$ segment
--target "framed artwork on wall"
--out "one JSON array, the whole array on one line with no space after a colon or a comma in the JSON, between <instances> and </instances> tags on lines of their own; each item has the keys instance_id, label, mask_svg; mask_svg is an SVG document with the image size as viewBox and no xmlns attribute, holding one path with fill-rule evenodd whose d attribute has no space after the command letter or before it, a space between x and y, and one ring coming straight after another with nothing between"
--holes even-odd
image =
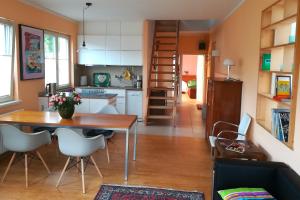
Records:
<instances>
[{"instance_id":1,"label":"framed artwork on wall","mask_svg":"<svg viewBox=\"0 0 300 200\"><path fill-rule=\"evenodd\" d=\"M21 80L39 79L44 78L44 71L45 67L44 56L44 31L41 29L39 29L27 26L20 24L19 27L19 31L20 53L20 74Z\"/></svg>"}]
</instances>

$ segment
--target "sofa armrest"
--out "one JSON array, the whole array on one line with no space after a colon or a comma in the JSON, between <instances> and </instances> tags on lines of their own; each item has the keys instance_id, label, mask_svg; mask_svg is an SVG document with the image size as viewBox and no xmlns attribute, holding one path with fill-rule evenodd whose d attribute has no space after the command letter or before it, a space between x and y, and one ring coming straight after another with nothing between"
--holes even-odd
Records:
<instances>
[{"instance_id":1,"label":"sofa armrest","mask_svg":"<svg viewBox=\"0 0 300 200\"><path fill-rule=\"evenodd\" d=\"M277 168L288 168L288 166L283 163L274 162L258 161L236 160L216 159L214 165L213 188L213 193L212 195L214 200L220 199L217 191L224 189L227 189L241 187L260 187L264 188L268 191L273 194L275 188Z\"/></svg>"}]
</instances>

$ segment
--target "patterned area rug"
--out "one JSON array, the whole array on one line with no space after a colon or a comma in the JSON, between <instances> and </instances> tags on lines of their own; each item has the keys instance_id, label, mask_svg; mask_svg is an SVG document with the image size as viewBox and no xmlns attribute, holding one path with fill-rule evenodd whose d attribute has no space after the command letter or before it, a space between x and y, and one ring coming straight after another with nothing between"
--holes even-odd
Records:
<instances>
[{"instance_id":1,"label":"patterned area rug","mask_svg":"<svg viewBox=\"0 0 300 200\"><path fill-rule=\"evenodd\" d=\"M200 192L189 192L173 190L165 189L154 188L144 187L119 186L115 185L102 185L94 200L204 200L204 194Z\"/></svg>"}]
</instances>

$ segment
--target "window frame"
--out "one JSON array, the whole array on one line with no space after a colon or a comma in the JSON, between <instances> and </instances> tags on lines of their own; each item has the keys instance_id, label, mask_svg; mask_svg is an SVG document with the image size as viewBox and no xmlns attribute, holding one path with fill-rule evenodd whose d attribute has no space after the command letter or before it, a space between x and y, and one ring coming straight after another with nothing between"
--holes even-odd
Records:
<instances>
[{"instance_id":1,"label":"window frame","mask_svg":"<svg viewBox=\"0 0 300 200\"><path fill-rule=\"evenodd\" d=\"M0 104L6 103L12 101L14 101L15 98L14 93L14 83L15 77L14 73L15 59L15 48L16 32L16 28L15 24L11 21L3 18L0 18L0 23L8 25L12 27L12 49L11 60L12 58L11 65L11 77L10 81L11 81L10 95L2 96L0 96Z\"/></svg>"},{"instance_id":2,"label":"window frame","mask_svg":"<svg viewBox=\"0 0 300 200\"><path fill-rule=\"evenodd\" d=\"M55 46L56 54L55 52L56 60L55 58L56 64L56 81L57 89L61 89L70 87L71 85L71 50L70 46L71 42L71 37L68 35L52 31L46 30L44 30L44 38L46 33L47 34L55 37ZM69 71L68 75L69 79L69 84L59 85L59 58L58 53L59 55L58 47L58 40L59 36L61 38L64 38L68 40L68 57L69 63L68 61L69 67ZM45 48L44 51L44 55L46 55L45 52ZM46 59L45 57L44 59ZM46 83L45 84L46 86Z\"/></svg>"}]
</instances>

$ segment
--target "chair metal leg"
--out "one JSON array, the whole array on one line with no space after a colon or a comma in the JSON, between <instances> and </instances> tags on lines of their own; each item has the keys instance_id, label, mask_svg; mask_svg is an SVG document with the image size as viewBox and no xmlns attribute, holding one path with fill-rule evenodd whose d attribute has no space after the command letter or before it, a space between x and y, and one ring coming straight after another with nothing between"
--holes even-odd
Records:
<instances>
[{"instance_id":1,"label":"chair metal leg","mask_svg":"<svg viewBox=\"0 0 300 200\"><path fill-rule=\"evenodd\" d=\"M93 156L90 156L91 159L100 177L103 178L103 176L101 172L94 159Z\"/></svg>"},{"instance_id":2,"label":"chair metal leg","mask_svg":"<svg viewBox=\"0 0 300 200\"><path fill-rule=\"evenodd\" d=\"M78 157L76 157L76 163L77 161L76 166L78 174L80 171L79 169L80 165L79 167L80 158Z\"/></svg>"},{"instance_id":3,"label":"chair metal leg","mask_svg":"<svg viewBox=\"0 0 300 200\"><path fill-rule=\"evenodd\" d=\"M16 154L17 153L13 153L13 154L6 169L4 174L1 180L1 182L4 182L6 176L15 158Z\"/></svg>"},{"instance_id":4,"label":"chair metal leg","mask_svg":"<svg viewBox=\"0 0 300 200\"><path fill-rule=\"evenodd\" d=\"M106 144L106 148L105 146L107 158L108 164L110 163L110 158L109 153L108 142L109 141L105 140Z\"/></svg>"},{"instance_id":5,"label":"chair metal leg","mask_svg":"<svg viewBox=\"0 0 300 200\"><path fill-rule=\"evenodd\" d=\"M64 175L66 169L69 163L70 159L70 157L68 157L68 158L62 172L56 185L56 187L57 189L59 185L63 175Z\"/></svg>"},{"instance_id":6,"label":"chair metal leg","mask_svg":"<svg viewBox=\"0 0 300 200\"><path fill-rule=\"evenodd\" d=\"M82 183L82 190L84 194L86 193L85 188L84 173L84 162L82 157L81 159L81 169Z\"/></svg>"},{"instance_id":7,"label":"chair metal leg","mask_svg":"<svg viewBox=\"0 0 300 200\"><path fill-rule=\"evenodd\" d=\"M25 152L25 174L26 188L28 188L28 158L27 160L28 156Z\"/></svg>"},{"instance_id":8,"label":"chair metal leg","mask_svg":"<svg viewBox=\"0 0 300 200\"><path fill-rule=\"evenodd\" d=\"M36 151L36 153L39 158L42 162L46 169L49 175L51 173L46 163L43 158L39 152L40 151Z\"/></svg>"}]
</instances>

